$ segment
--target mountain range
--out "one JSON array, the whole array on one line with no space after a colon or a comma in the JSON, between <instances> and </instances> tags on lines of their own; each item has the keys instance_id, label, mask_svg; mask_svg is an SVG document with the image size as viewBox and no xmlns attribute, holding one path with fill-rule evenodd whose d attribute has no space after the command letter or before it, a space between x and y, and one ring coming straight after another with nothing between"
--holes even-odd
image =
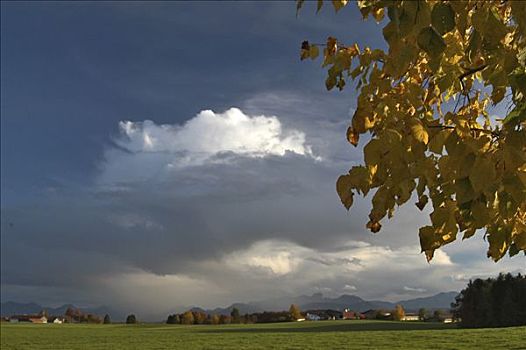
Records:
<instances>
[{"instance_id":1,"label":"mountain range","mask_svg":"<svg viewBox=\"0 0 526 350\"><path fill-rule=\"evenodd\" d=\"M335 298L325 297L320 293L316 293L312 295L304 295L296 297L286 298L278 298L246 303L235 303L225 308L203 309L196 307L190 309L195 310L200 310L208 313L229 314L235 306L239 310L241 314L268 311L276 311L287 310L291 304L295 304L299 306L301 310L326 309L330 309L342 311L347 308L355 311L362 312L371 309L394 309L397 304L402 305L407 312L416 312L420 308L425 308L431 311L438 309L449 309L451 304L455 299L459 292L452 291L439 293L433 296L390 302L378 300L365 300L357 296L345 294Z\"/></svg>"},{"instance_id":2,"label":"mountain range","mask_svg":"<svg viewBox=\"0 0 526 350\"><path fill-rule=\"evenodd\" d=\"M432 296L391 302L376 300L365 300L357 296L345 294L335 298L325 297L320 292L312 295L303 295L295 297L285 297L245 303L236 303L224 308L205 309L198 307L179 307L172 310L179 313L188 310L228 315L235 306L241 314L269 311L278 311L287 310L291 304L297 304L301 310L325 309L342 310L348 308L359 312L363 312L370 309L394 309L397 304L402 305L407 312L416 312L420 308L425 308L430 311L438 309L449 309L459 292L450 291L436 294ZM1 316L9 316L15 314L29 314L38 313L45 308L50 315L63 315L68 307L76 308L72 304L66 304L56 308L42 306L36 303L26 303L6 302L1 304ZM125 313L117 311L105 306L94 308L80 308L81 311L102 316L109 313L114 321L124 320ZM158 321L164 319L169 313L165 315L149 315L143 318L138 314L139 319L147 321Z\"/></svg>"},{"instance_id":3,"label":"mountain range","mask_svg":"<svg viewBox=\"0 0 526 350\"><path fill-rule=\"evenodd\" d=\"M106 306L102 306L90 308L78 308L77 306L68 303L58 307L47 307L33 302L29 303L21 303L8 301L10 302L1 303L1 317L5 316L29 314L37 314L43 310L47 311L48 315L55 316L63 316L68 308L76 308L80 309L83 313L87 313L102 316L109 314L116 320L124 319L124 314Z\"/></svg>"}]
</instances>

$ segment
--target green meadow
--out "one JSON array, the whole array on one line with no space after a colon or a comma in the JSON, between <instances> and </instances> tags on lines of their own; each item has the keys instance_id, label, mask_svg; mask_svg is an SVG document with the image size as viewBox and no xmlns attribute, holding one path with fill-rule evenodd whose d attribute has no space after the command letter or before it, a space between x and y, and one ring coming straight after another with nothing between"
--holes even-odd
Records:
<instances>
[{"instance_id":1,"label":"green meadow","mask_svg":"<svg viewBox=\"0 0 526 350\"><path fill-rule=\"evenodd\" d=\"M156 324L129 325L119 324L108 325L52 324L35 325L29 324L1 324L1 350L14 349L449 349L526 349L526 327L482 329L459 329L454 325L414 322L370 321L322 321L310 322L244 325L222 325L218 326L202 325L189 326Z\"/></svg>"}]
</instances>

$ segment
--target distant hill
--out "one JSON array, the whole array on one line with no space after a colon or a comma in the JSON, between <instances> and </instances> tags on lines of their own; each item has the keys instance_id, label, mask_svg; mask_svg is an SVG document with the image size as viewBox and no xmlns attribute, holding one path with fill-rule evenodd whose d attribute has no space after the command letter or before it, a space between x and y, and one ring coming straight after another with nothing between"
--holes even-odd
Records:
<instances>
[{"instance_id":1,"label":"distant hill","mask_svg":"<svg viewBox=\"0 0 526 350\"><path fill-rule=\"evenodd\" d=\"M434 309L449 309L451 303L455 301L455 297L460 293L451 291L452 292L447 292L439 293L433 296L427 297L418 298L407 300L398 302L407 310L418 310L419 308Z\"/></svg>"},{"instance_id":2,"label":"distant hill","mask_svg":"<svg viewBox=\"0 0 526 350\"><path fill-rule=\"evenodd\" d=\"M1 316L8 316L16 314L34 314L39 312L43 309L41 305L34 303L22 303L10 302L1 303Z\"/></svg>"},{"instance_id":3,"label":"distant hill","mask_svg":"<svg viewBox=\"0 0 526 350\"><path fill-rule=\"evenodd\" d=\"M236 303L224 308L204 309L196 306L190 307L180 307L164 314L145 315L144 321L163 321L168 314L176 312L180 313L187 310L202 311L208 313L229 315L235 306L242 315L266 311L280 311L287 310L291 304L297 304L301 310L330 309L341 311L346 308L361 312L371 309L393 309L396 304L401 304L407 312L416 312L420 308L425 308L430 311L438 309L449 309L458 292L445 292L431 296L393 302L389 302L378 300L365 300L357 296L345 294L335 298L325 297L320 293L290 297L276 298L245 303ZM46 309L50 315L63 315L68 307L77 308L73 305L66 304L56 308L42 306L36 303L26 303L6 302L1 304L1 316L9 316L15 314L34 314ZM114 321L124 321L127 310L121 312L102 306L95 308L79 308L84 312L104 316L107 312Z\"/></svg>"},{"instance_id":4,"label":"distant hill","mask_svg":"<svg viewBox=\"0 0 526 350\"><path fill-rule=\"evenodd\" d=\"M77 306L70 304L65 304L56 308L44 306L36 303L28 303L7 302L1 303L0 312L1 316L9 316L17 314L36 314L45 309L49 315L59 316L60 315L64 315L66 311L69 307L79 309L83 312L98 315L103 317L105 314L109 314L113 320L124 320L125 317L123 313L111 309L105 306L102 306L94 308L78 308Z\"/></svg>"},{"instance_id":5,"label":"distant hill","mask_svg":"<svg viewBox=\"0 0 526 350\"><path fill-rule=\"evenodd\" d=\"M310 296L305 295L294 297L277 298L260 301L245 303L236 303L224 308L218 308L205 310L200 308L195 307L189 309L203 311L209 313L223 314L228 315L234 307L238 308L241 314L268 311L278 311L287 310L291 304L297 304L302 310L325 309L331 309L341 311L346 308L361 312L371 309L393 309L397 304L401 304L407 312L416 312L420 308L425 308L431 311L438 309L449 309L458 292L444 292L431 296L393 302L389 302L377 300L368 301L354 295L342 295L336 298L331 298L325 297L320 293L316 293Z\"/></svg>"}]
</instances>

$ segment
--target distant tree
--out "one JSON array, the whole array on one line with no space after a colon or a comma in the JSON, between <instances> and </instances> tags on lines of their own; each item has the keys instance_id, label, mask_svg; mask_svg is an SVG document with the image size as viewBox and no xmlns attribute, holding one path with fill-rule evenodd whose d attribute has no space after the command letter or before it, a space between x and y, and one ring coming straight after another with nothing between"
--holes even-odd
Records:
<instances>
[{"instance_id":1,"label":"distant tree","mask_svg":"<svg viewBox=\"0 0 526 350\"><path fill-rule=\"evenodd\" d=\"M291 315L289 311L284 311L276 312L264 311L266 312L252 314L251 316L253 324L254 323L265 323L286 322L290 322L291 320Z\"/></svg>"},{"instance_id":2,"label":"distant tree","mask_svg":"<svg viewBox=\"0 0 526 350\"><path fill-rule=\"evenodd\" d=\"M401 305L399 304L397 304L394 311L393 312L393 319L397 321L399 321L403 319L405 315L405 311Z\"/></svg>"},{"instance_id":3,"label":"distant tree","mask_svg":"<svg viewBox=\"0 0 526 350\"><path fill-rule=\"evenodd\" d=\"M138 323L135 315L133 314L131 314L127 316L126 320L126 324L134 324Z\"/></svg>"},{"instance_id":4,"label":"distant tree","mask_svg":"<svg viewBox=\"0 0 526 350\"><path fill-rule=\"evenodd\" d=\"M85 317L85 322L93 324L99 324L103 322L103 321L98 315L92 314L86 314Z\"/></svg>"},{"instance_id":5,"label":"distant tree","mask_svg":"<svg viewBox=\"0 0 526 350\"><path fill-rule=\"evenodd\" d=\"M420 308L418 312L419 319L421 320L425 320L427 315L427 310L424 308Z\"/></svg>"},{"instance_id":6,"label":"distant tree","mask_svg":"<svg viewBox=\"0 0 526 350\"><path fill-rule=\"evenodd\" d=\"M235 307L234 307L231 312L230 315L232 318L232 323L240 323L240 314L239 310Z\"/></svg>"},{"instance_id":7,"label":"distant tree","mask_svg":"<svg viewBox=\"0 0 526 350\"><path fill-rule=\"evenodd\" d=\"M230 324L232 320L232 317L227 315L221 315L220 318L220 324Z\"/></svg>"},{"instance_id":8,"label":"distant tree","mask_svg":"<svg viewBox=\"0 0 526 350\"><path fill-rule=\"evenodd\" d=\"M111 319L109 314L107 314L104 316L103 323L104 324L111 324Z\"/></svg>"},{"instance_id":9,"label":"distant tree","mask_svg":"<svg viewBox=\"0 0 526 350\"><path fill-rule=\"evenodd\" d=\"M433 319L436 321L440 321L442 317L442 311L438 309L434 311L433 315Z\"/></svg>"},{"instance_id":10,"label":"distant tree","mask_svg":"<svg viewBox=\"0 0 526 350\"><path fill-rule=\"evenodd\" d=\"M44 310L41 310L40 315L41 316L48 318L49 318L48 311L46 309L42 309Z\"/></svg>"},{"instance_id":11,"label":"distant tree","mask_svg":"<svg viewBox=\"0 0 526 350\"><path fill-rule=\"evenodd\" d=\"M205 323L207 318L207 314L203 312L199 311L195 311L194 313L193 311L194 323L197 324L203 324Z\"/></svg>"},{"instance_id":12,"label":"distant tree","mask_svg":"<svg viewBox=\"0 0 526 350\"><path fill-rule=\"evenodd\" d=\"M302 318L301 311L298 305L295 304L291 304L289 310L289 312L291 319L296 320Z\"/></svg>"},{"instance_id":13,"label":"distant tree","mask_svg":"<svg viewBox=\"0 0 526 350\"><path fill-rule=\"evenodd\" d=\"M181 323L184 324L188 325L193 324L195 320L194 321L194 316L192 312L193 311L187 311L183 314L182 318Z\"/></svg>"},{"instance_id":14,"label":"distant tree","mask_svg":"<svg viewBox=\"0 0 526 350\"><path fill-rule=\"evenodd\" d=\"M82 314L80 310L75 308L69 307L68 307L65 312L65 314L64 314L68 322L81 322L81 318Z\"/></svg>"},{"instance_id":15,"label":"distant tree","mask_svg":"<svg viewBox=\"0 0 526 350\"><path fill-rule=\"evenodd\" d=\"M220 316L216 314L212 314L214 315L211 315L211 319L210 323L213 325L221 324L220 323Z\"/></svg>"},{"instance_id":16,"label":"distant tree","mask_svg":"<svg viewBox=\"0 0 526 350\"><path fill-rule=\"evenodd\" d=\"M179 315L175 314L171 314L173 315L169 315L166 322L168 324L179 324L180 322Z\"/></svg>"}]
</instances>

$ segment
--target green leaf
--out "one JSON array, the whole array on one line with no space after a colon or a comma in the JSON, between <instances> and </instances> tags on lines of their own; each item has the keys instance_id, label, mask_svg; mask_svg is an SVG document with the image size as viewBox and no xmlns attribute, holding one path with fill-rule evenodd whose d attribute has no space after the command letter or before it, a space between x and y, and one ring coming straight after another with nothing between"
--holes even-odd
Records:
<instances>
[{"instance_id":1,"label":"green leaf","mask_svg":"<svg viewBox=\"0 0 526 350\"><path fill-rule=\"evenodd\" d=\"M455 13L453 9L450 4L444 3L437 3L433 8L431 14L431 21L434 28L442 35L449 32L455 28Z\"/></svg>"},{"instance_id":2,"label":"green leaf","mask_svg":"<svg viewBox=\"0 0 526 350\"><path fill-rule=\"evenodd\" d=\"M443 39L436 31L436 30L431 27L423 28L418 35L417 39L417 43L419 47L423 50L432 58L437 58L445 51L446 45Z\"/></svg>"}]
</instances>

